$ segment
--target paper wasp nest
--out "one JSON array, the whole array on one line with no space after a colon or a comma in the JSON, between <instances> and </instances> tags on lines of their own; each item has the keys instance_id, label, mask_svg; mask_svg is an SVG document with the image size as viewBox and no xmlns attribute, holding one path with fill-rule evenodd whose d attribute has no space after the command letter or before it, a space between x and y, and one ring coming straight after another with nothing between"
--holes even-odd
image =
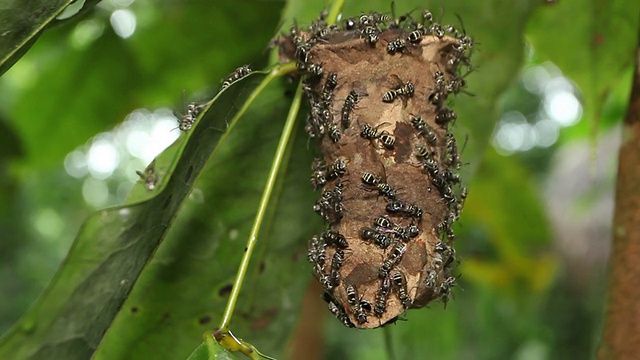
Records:
<instances>
[{"instance_id":1,"label":"paper wasp nest","mask_svg":"<svg viewBox=\"0 0 640 360\"><path fill-rule=\"evenodd\" d=\"M343 21L341 26L327 25L321 16L304 31L294 27L289 36L280 39L282 61L295 60L304 80L304 87L309 104L306 131L318 144L323 155L312 164L311 183L321 195L313 208L328 223L327 230L309 240L309 260L313 265L313 272L325 289L324 297L331 312L349 327L376 328L394 320L409 308L419 308L436 299L446 302L455 283L452 268L457 263L451 242L454 237L451 226L459 217L466 195L457 172L461 166L455 138L449 129L457 117L447 106L447 97L460 91L465 84L459 68L471 69L469 56L473 42L466 34L449 25L441 26L433 21L431 13L424 11L419 22L406 16L396 19L375 12Z\"/></svg>"}]
</instances>

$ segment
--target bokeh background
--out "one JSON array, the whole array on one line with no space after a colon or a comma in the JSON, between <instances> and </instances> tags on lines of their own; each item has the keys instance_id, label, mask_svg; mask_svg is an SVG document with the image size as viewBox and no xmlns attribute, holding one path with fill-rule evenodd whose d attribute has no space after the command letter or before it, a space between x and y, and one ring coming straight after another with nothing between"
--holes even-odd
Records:
<instances>
[{"instance_id":1,"label":"bokeh background","mask_svg":"<svg viewBox=\"0 0 640 360\"><path fill-rule=\"evenodd\" d=\"M454 23L476 39L475 70L467 76L468 92L452 100L460 116L454 128L461 148L470 195L457 230L456 246L461 262L454 301L408 312L405 319L383 330L363 331L347 329L312 301L301 307L303 295L312 279L310 267L304 262L306 239L323 226L310 210L314 195L307 179L312 151L301 128L281 191L255 263L274 270L249 279L238 319L241 336L265 352L283 358L293 344L302 342L315 351L307 359L387 359L389 343L396 358L479 359L591 359L599 342L606 296L606 271L610 247L620 126L628 100L638 25L639 5L623 1L521 1L515 4L494 0L477 4L461 1L395 1L397 14L428 7L444 23ZM174 114L184 112L185 102L209 100L220 86L220 79L244 63L259 68L267 64L269 41L295 18L302 27L331 5L327 2L127 0L104 0L85 13L71 7L0 80L0 334L9 330L46 287L76 238L82 236L82 222L93 213L125 203L134 186L143 186L135 170L142 170L181 135ZM113 325L125 332L109 330L98 352L100 358L185 358L201 341L201 333L216 326L237 265L284 116L291 86L283 81L253 111L232 143L210 159L169 234ZM347 1L343 14L356 16L362 11L390 12L390 3L383 1ZM171 310L190 307L194 299L203 298L198 311L184 314ZM198 278L205 267L217 272L210 282ZM173 342L170 354L159 348L157 343ZM254 170L254 176L230 169ZM168 177L169 166L157 170ZM279 264L280 255L292 260ZM300 323L311 316L313 324Z\"/></svg>"}]
</instances>

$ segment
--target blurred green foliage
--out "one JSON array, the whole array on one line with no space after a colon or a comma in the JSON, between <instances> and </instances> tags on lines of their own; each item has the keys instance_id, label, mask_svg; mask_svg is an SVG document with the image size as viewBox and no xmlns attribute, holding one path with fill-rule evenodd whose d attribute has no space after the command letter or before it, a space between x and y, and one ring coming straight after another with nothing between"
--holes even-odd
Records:
<instances>
[{"instance_id":1,"label":"blurred green foliage","mask_svg":"<svg viewBox=\"0 0 640 360\"><path fill-rule=\"evenodd\" d=\"M64 6L24 4L0 7L2 29L26 29L11 42L0 41L4 70L26 52L0 80L0 304L0 331L8 330L49 281L77 233L76 242L51 287L21 321L0 340L0 357L10 358L58 354L67 358L85 358L92 353L98 359L187 358L202 341L202 333L217 326L240 258L290 100L292 86L283 80L271 85L230 132L221 133L258 79L245 80L211 109L193 133L182 137L155 162L162 175L157 191L149 195L142 183L137 183L125 205L93 214L81 194L82 181L67 175L62 164L67 154L120 123L136 108L181 108L180 95L184 89L188 98L209 98L219 87L219 80L241 64L250 63L255 69L267 65L267 45L280 26L287 30L293 19L304 26L330 3L298 1L278 2L250 1L183 2L138 0L127 6L138 17L135 35L123 40L111 29L109 17L123 2L87 3L80 14L58 23L54 18ZM445 310L440 304L407 313L406 319L384 330L360 331L346 328L330 317L323 323L325 359L387 359L384 338L390 335L397 358L484 359L589 358L596 342L601 314L603 279L595 274L593 284L585 289L574 285L554 244L554 237L540 189L554 151L572 138L587 136L587 120L563 132L559 145L507 158L490 149L490 138L501 111L510 107L531 109L536 104L518 85L519 71L526 61L525 38L534 46L534 63L550 59L577 83L584 95L585 119L615 125L623 111L634 52L640 4L618 1L569 0L545 5L539 1L508 2L495 0L480 2L456 1L396 1L397 14L426 7L453 24L460 13L466 30L478 43L474 61L477 68L467 78L472 96L461 95L454 101L459 115L454 131L469 140L463 154L470 195L458 230L458 251L462 259L460 287ZM296 327L302 295L312 273L305 262L307 238L323 226L310 209L315 195L308 185L309 166L313 153L300 126L276 194L232 323L233 331L269 355L282 356ZM389 1L347 2L343 13L356 15L365 10L388 11ZM91 27L97 35L82 41L81 31ZM206 345L201 345L193 358L206 358ZM42 17L28 17L37 10Z\"/></svg>"}]
</instances>

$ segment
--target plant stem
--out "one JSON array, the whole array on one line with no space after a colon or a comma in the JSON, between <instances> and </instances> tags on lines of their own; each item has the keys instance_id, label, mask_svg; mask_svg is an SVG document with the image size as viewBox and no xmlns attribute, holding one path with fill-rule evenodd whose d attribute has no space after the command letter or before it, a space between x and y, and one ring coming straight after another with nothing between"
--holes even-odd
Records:
<instances>
[{"instance_id":1,"label":"plant stem","mask_svg":"<svg viewBox=\"0 0 640 360\"><path fill-rule=\"evenodd\" d=\"M338 15L340 14L344 5L345 0L334 0L332 3L329 13L327 17L327 24L335 24L337 20Z\"/></svg>"},{"instance_id":2,"label":"plant stem","mask_svg":"<svg viewBox=\"0 0 640 360\"><path fill-rule=\"evenodd\" d=\"M285 123L265 186L249 237L244 254L239 267L219 328L222 332L227 330L232 316L251 257L253 251L257 242L259 231L268 206L285 153L291 137L301 104L302 95L303 93L301 84L299 84L287 117ZM261 89L260 85L256 90Z\"/></svg>"}]
</instances>

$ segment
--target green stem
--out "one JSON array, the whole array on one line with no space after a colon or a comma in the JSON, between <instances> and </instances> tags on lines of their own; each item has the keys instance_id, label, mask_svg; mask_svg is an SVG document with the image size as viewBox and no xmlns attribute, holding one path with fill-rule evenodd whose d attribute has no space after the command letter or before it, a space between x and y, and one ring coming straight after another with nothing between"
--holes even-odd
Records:
<instances>
[{"instance_id":1,"label":"green stem","mask_svg":"<svg viewBox=\"0 0 640 360\"><path fill-rule=\"evenodd\" d=\"M335 24L337 20L338 15L340 14L344 5L345 0L334 0L329 11L329 13L327 17L327 24Z\"/></svg>"},{"instance_id":2,"label":"green stem","mask_svg":"<svg viewBox=\"0 0 640 360\"><path fill-rule=\"evenodd\" d=\"M267 209L268 204L276 182L277 177L291 137L300 107L303 92L301 84L299 84L285 123L268 177L260 202L258 209L249 237L244 254L239 267L227 305L225 309L219 329L223 332L227 330L231 319L252 254L256 244L260 228Z\"/></svg>"}]
</instances>

